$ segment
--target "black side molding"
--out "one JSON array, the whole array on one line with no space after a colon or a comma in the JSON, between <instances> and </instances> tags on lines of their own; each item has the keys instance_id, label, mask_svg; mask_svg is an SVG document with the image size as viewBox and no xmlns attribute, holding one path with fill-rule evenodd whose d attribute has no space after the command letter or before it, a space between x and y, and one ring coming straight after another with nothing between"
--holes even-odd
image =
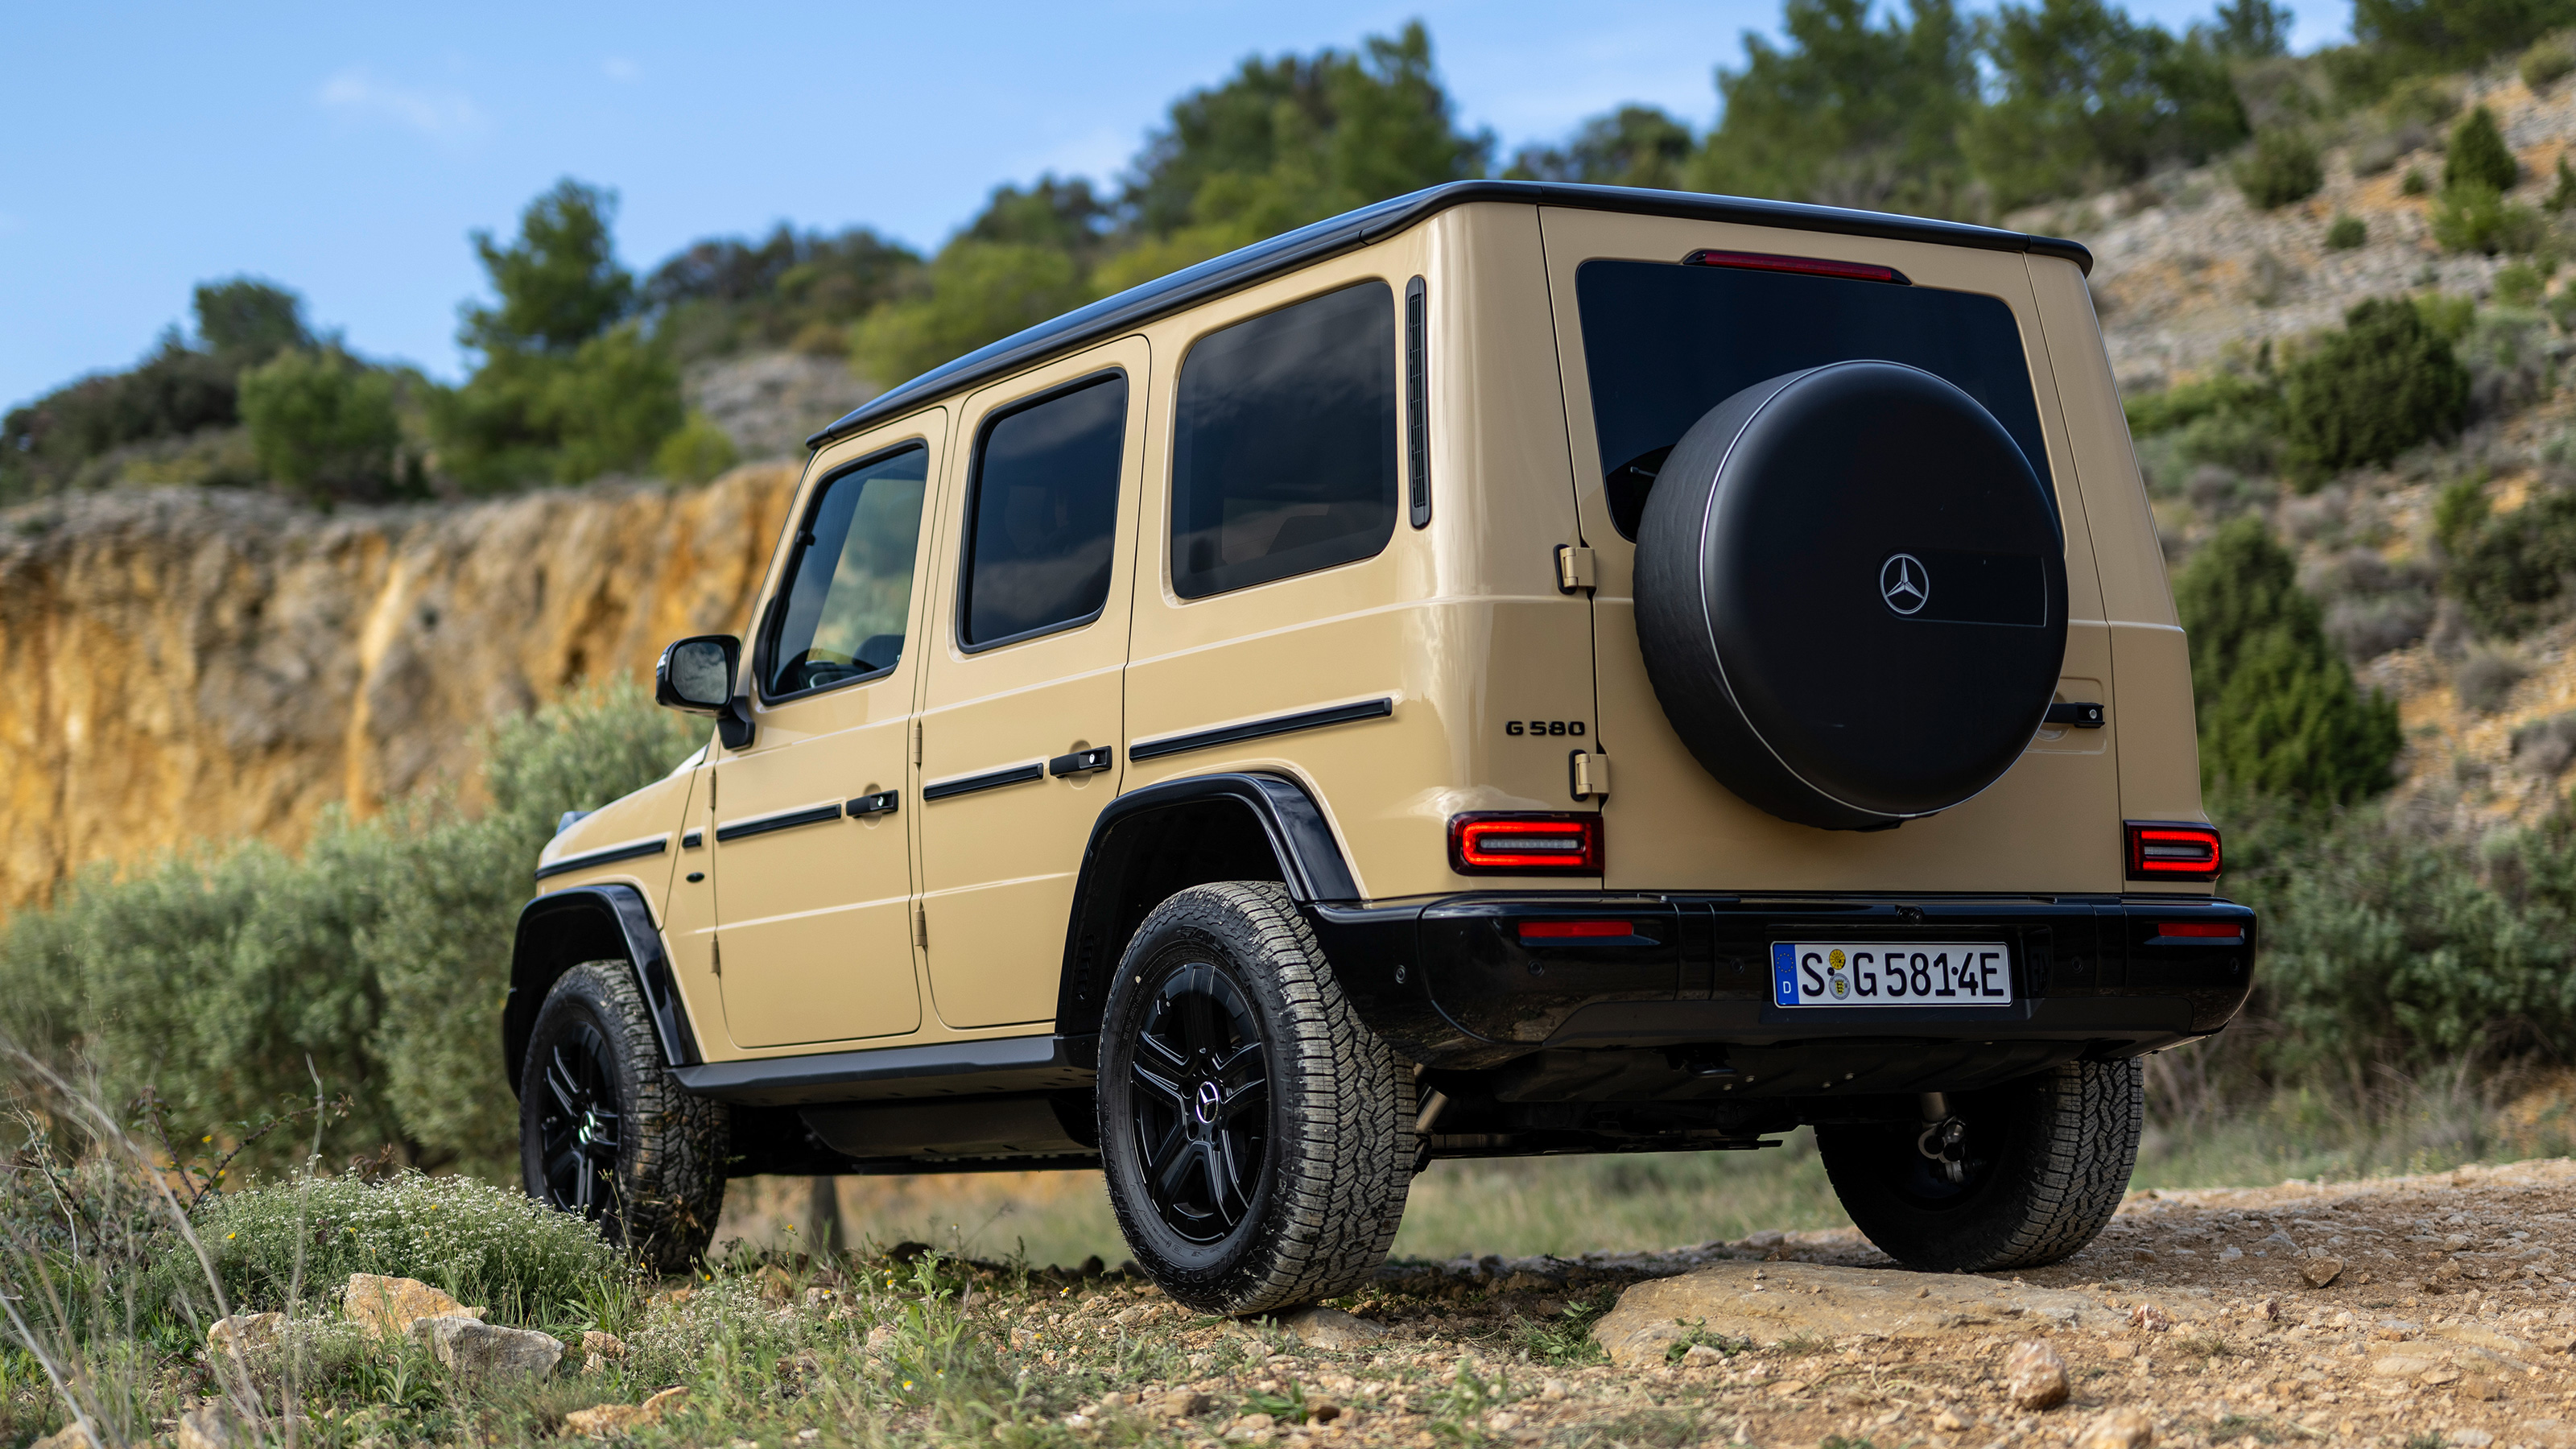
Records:
<instances>
[{"instance_id":1,"label":"black side molding","mask_svg":"<svg viewBox=\"0 0 2576 1449\"><path fill-rule=\"evenodd\" d=\"M944 799L988 789L1043 780L1047 769L1041 762L1031 762L981 774L946 780L922 787L921 793L925 801Z\"/></svg>"},{"instance_id":2,"label":"black side molding","mask_svg":"<svg viewBox=\"0 0 2576 1449\"><path fill-rule=\"evenodd\" d=\"M761 834L840 819L842 814L842 803L836 801L825 804L777 814L718 824L715 833L717 841L724 842Z\"/></svg>"},{"instance_id":3,"label":"black side molding","mask_svg":"<svg viewBox=\"0 0 2576 1449\"><path fill-rule=\"evenodd\" d=\"M671 1074L684 1089L701 1096L755 1107L912 1098L946 1098L967 1094L1087 1086L1091 1079L1091 1043L1050 1034L704 1064L675 1068Z\"/></svg>"},{"instance_id":4,"label":"black side molding","mask_svg":"<svg viewBox=\"0 0 2576 1449\"><path fill-rule=\"evenodd\" d=\"M516 1094L529 1038L546 993L565 969L584 961L622 957L631 964L653 1020L667 1066L679 1068L699 1061L699 1052L679 998L660 934L643 897L633 886L615 883L571 887L532 899L521 911L514 938L510 988L504 1007L503 1042L511 1089Z\"/></svg>"},{"instance_id":5,"label":"black side molding","mask_svg":"<svg viewBox=\"0 0 2576 1449\"><path fill-rule=\"evenodd\" d=\"M662 855L669 847L668 833L651 839L614 846L565 857L537 868L534 873L535 879L544 880L555 876L611 863Z\"/></svg>"},{"instance_id":6,"label":"black side molding","mask_svg":"<svg viewBox=\"0 0 2576 1449\"><path fill-rule=\"evenodd\" d=\"M1390 717L1395 710L1392 698L1379 699L1286 714L1241 723L1136 742L1129 746L1130 761L1142 761L1207 748L1344 723Z\"/></svg>"}]
</instances>

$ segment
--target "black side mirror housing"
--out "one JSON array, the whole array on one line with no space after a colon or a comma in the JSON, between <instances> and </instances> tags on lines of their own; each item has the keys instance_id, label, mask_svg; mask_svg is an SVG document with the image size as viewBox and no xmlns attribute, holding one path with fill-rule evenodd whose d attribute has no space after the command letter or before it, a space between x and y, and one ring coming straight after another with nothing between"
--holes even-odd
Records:
<instances>
[{"instance_id":1,"label":"black side mirror housing","mask_svg":"<svg viewBox=\"0 0 2576 1449\"><path fill-rule=\"evenodd\" d=\"M658 705L717 720L721 740L729 750L746 747L753 737L753 724L734 685L740 670L740 641L732 635L703 635L681 639L667 646L657 661L655 672L655 698Z\"/></svg>"}]
</instances>

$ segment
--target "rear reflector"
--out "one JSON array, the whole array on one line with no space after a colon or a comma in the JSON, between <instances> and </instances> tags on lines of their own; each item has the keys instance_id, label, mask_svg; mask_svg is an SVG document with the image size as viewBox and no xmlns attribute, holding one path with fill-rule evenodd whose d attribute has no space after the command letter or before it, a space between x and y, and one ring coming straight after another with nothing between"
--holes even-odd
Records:
<instances>
[{"instance_id":1,"label":"rear reflector","mask_svg":"<svg viewBox=\"0 0 2576 1449\"><path fill-rule=\"evenodd\" d=\"M1630 921L1522 921L1517 928L1521 940L1546 940L1624 938L1636 934Z\"/></svg>"},{"instance_id":2,"label":"rear reflector","mask_svg":"<svg viewBox=\"0 0 2576 1449\"><path fill-rule=\"evenodd\" d=\"M1601 874L1602 836L1600 816L1588 814L1525 814L1477 813L1451 817L1449 836L1452 869L1464 874Z\"/></svg>"},{"instance_id":3,"label":"rear reflector","mask_svg":"<svg viewBox=\"0 0 2576 1449\"><path fill-rule=\"evenodd\" d=\"M1691 252L1682 264L1739 269L1803 274L1910 285L1910 279L1893 267L1828 259L1708 249Z\"/></svg>"},{"instance_id":4,"label":"rear reflector","mask_svg":"<svg viewBox=\"0 0 2576 1449\"><path fill-rule=\"evenodd\" d=\"M2159 937L2239 941L2243 939L2243 926L2236 922L2168 922L2157 923L2156 932Z\"/></svg>"},{"instance_id":5,"label":"rear reflector","mask_svg":"<svg viewBox=\"0 0 2576 1449\"><path fill-rule=\"evenodd\" d=\"M2220 835L2216 828L2201 823L2125 822L2127 875L2130 880L2168 880L2209 881L2219 876L2222 862Z\"/></svg>"}]
</instances>

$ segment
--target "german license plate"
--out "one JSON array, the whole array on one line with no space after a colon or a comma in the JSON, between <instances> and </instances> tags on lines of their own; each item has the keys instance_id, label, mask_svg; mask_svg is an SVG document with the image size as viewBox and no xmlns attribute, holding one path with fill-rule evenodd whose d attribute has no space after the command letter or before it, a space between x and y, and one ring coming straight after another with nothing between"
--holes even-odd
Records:
<instances>
[{"instance_id":1,"label":"german license plate","mask_svg":"<svg viewBox=\"0 0 2576 1449\"><path fill-rule=\"evenodd\" d=\"M2013 1002L2009 948L2003 942L1778 942L1772 946L1775 1005L1782 1007L1854 1007L1858 1006L1983 1007L2009 1005Z\"/></svg>"}]
</instances>

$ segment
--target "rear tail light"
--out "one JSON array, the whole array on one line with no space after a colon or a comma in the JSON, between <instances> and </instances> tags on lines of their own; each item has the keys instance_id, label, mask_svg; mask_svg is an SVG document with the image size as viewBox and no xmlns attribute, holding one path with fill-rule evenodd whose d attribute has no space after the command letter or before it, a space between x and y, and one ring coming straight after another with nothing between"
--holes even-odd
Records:
<instances>
[{"instance_id":1,"label":"rear tail light","mask_svg":"<svg viewBox=\"0 0 2576 1449\"><path fill-rule=\"evenodd\" d=\"M2222 860L2220 834L2216 828L2202 823L2125 822L2127 875L2130 880L2212 881L2220 874Z\"/></svg>"},{"instance_id":2,"label":"rear tail light","mask_svg":"<svg viewBox=\"0 0 2576 1449\"><path fill-rule=\"evenodd\" d=\"M1910 279L1898 270L1888 266L1818 258L1710 249L1691 252L1683 260L1684 265L1792 273L1910 285Z\"/></svg>"},{"instance_id":3,"label":"rear tail light","mask_svg":"<svg viewBox=\"0 0 2576 1449\"><path fill-rule=\"evenodd\" d=\"M2156 936L2167 938L2224 941L2242 941L2244 933L2241 923L2230 921L2205 921L2183 922L2166 921L2157 923Z\"/></svg>"},{"instance_id":4,"label":"rear tail light","mask_svg":"<svg viewBox=\"0 0 2576 1449\"><path fill-rule=\"evenodd\" d=\"M1601 874L1603 857L1601 820L1598 815L1473 813L1451 818L1449 837L1452 868L1462 874Z\"/></svg>"},{"instance_id":5,"label":"rear tail light","mask_svg":"<svg viewBox=\"0 0 2576 1449\"><path fill-rule=\"evenodd\" d=\"M1518 927L1518 935L1523 941L1542 940L1576 940L1623 939L1636 934L1632 923L1627 921L1585 920L1581 921L1522 921Z\"/></svg>"}]
</instances>

